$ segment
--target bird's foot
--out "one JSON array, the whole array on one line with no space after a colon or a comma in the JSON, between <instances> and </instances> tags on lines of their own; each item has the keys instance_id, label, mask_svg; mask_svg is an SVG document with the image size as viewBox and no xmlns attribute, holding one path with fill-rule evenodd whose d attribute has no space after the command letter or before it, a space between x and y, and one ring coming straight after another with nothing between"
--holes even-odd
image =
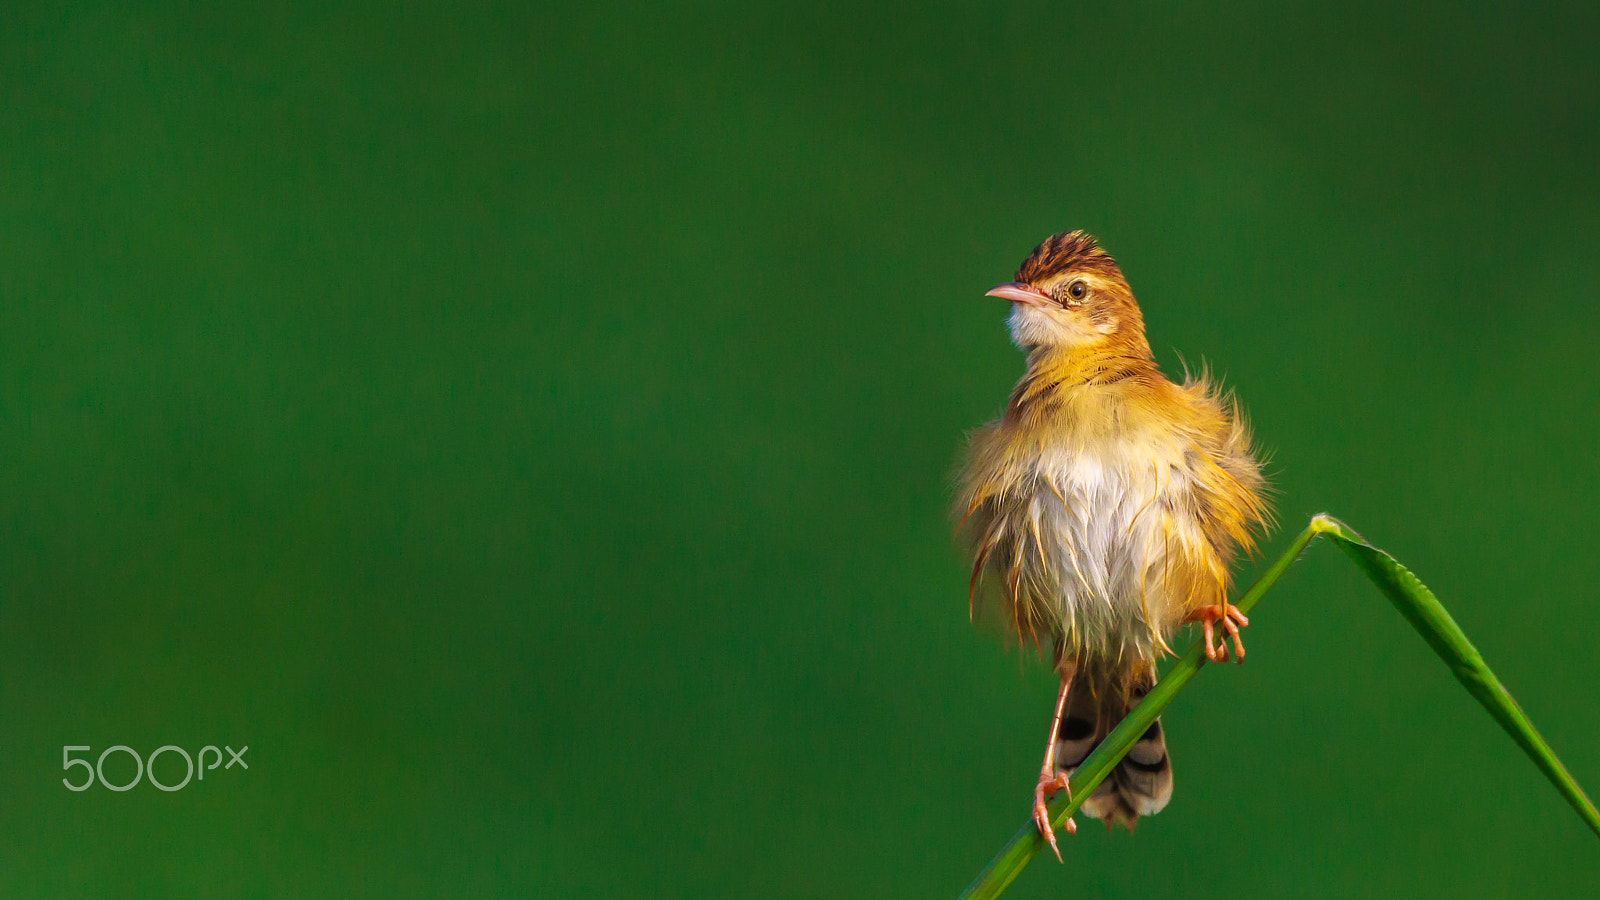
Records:
<instances>
[{"instance_id":1,"label":"bird's foot","mask_svg":"<svg viewBox=\"0 0 1600 900\"><path fill-rule=\"evenodd\" d=\"M1060 790L1067 790L1070 798L1070 790L1066 773L1058 771L1052 773L1047 770L1041 773L1039 782L1035 789L1032 819L1041 834L1047 841L1060 862L1062 859L1050 819L1047 800ZM1076 828L1074 820L1069 817L1063 826L1068 834L1075 834Z\"/></svg>"},{"instance_id":2,"label":"bird's foot","mask_svg":"<svg viewBox=\"0 0 1600 900\"><path fill-rule=\"evenodd\" d=\"M1202 622L1205 652L1208 659L1214 662L1224 661L1230 657L1228 643L1231 638L1233 659L1238 663L1242 663L1245 653L1239 629L1249 624L1248 620L1238 608L1228 602L1216 605L1203 607L1188 615L1188 620ZM1218 635L1215 628L1219 622L1227 635Z\"/></svg>"}]
</instances>

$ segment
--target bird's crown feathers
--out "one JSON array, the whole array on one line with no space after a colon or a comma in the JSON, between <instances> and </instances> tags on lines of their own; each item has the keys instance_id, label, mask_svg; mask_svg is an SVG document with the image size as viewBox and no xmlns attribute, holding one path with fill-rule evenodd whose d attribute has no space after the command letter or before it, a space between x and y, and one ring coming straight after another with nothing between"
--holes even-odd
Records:
<instances>
[{"instance_id":1,"label":"bird's crown feathers","mask_svg":"<svg viewBox=\"0 0 1600 900\"><path fill-rule=\"evenodd\" d=\"M1067 271L1093 272L1122 281L1122 275L1114 259L1100 247L1095 238L1081 231L1072 231L1051 236L1039 244L1017 270L1015 281L1027 284L1038 284Z\"/></svg>"}]
</instances>

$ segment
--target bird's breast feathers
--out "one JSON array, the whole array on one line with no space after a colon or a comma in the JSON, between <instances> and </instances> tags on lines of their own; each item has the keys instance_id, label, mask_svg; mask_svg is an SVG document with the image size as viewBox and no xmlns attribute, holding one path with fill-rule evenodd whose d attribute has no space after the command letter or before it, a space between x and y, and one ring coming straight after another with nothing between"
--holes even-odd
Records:
<instances>
[{"instance_id":1,"label":"bird's breast feathers","mask_svg":"<svg viewBox=\"0 0 1600 900\"><path fill-rule=\"evenodd\" d=\"M989 582L985 596L999 603L1020 636L1050 637L1087 656L1153 658L1168 634L1192 608L1212 602L1225 583L1225 566L1198 521L1198 452L1176 440L1137 440L1122 435L1076 446L1041 444L1021 454L1007 453L1003 468L1010 477L992 485L986 496L973 496L968 526L975 544L974 582Z\"/></svg>"}]
</instances>

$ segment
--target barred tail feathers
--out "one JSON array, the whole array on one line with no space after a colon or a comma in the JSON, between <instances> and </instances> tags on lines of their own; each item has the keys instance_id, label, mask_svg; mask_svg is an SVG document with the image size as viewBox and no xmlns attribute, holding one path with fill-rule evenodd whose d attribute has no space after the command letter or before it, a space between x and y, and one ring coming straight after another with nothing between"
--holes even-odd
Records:
<instances>
[{"instance_id":1,"label":"barred tail feathers","mask_svg":"<svg viewBox=\"0 0 1600 900\"><path fill-rule=\"evenodd\" d=\"M1103 820L1109 828L1120 823L1131 832L1140 816L1159 813L1170 800L1173 786L1171 766L1159 718L1140 738L1126 756L1080 807L1085 814ZM1096 679L1080 677L1072 685L1058 735L1056 753L1057 767L1070 775L1132 707L1142 699L1153 684L1153 675L1145 675L1128 689L1119 690Z\"/></svg>"}]
</instances>

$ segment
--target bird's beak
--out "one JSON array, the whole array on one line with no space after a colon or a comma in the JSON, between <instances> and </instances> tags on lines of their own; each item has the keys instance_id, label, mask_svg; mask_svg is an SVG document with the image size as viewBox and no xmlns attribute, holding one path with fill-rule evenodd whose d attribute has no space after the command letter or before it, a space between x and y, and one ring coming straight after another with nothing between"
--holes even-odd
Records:
<instances>
[{"instance_id":1,"label":"bird's beak","mask_svg":"<svg viewBox=\"0 0 1600 900\"><path fill-rule=\"evenodd\" d=\"M1028 284L1012 282L998 285L987 292L985 296L999 297L1017 303L1034 306L1041 306L1054 303L1049 297Z\"/></svg>"}]
</instances>

